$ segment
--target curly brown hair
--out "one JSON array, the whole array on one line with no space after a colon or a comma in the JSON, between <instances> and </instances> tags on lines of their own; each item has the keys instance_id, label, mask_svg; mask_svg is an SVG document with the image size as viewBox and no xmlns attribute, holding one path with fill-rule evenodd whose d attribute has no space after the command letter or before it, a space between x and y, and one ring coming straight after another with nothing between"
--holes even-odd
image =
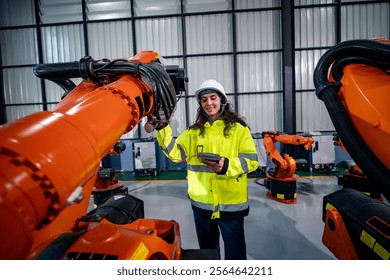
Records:
<instances>
[{"instance_id":1,"label":"curly brown hair","mask_svg":"<svg viewBox=\"0 0 390 280\"><path fill-rule=\"evenodd\" d=\"M230 134L230 129L236 125L236 122L238 122L246 125L244 117L236 113L233 108L232 103L228 102L225 107L224 112L223 110L222 114L216 119L223 120L225 124L224 131L224 136L227 138ZM209 121L209 119L207 115L203 112L201 107L199 106L197 110L197 113L195 122L193 125L189 126L189 129L199 129L200 131L199 135L202 136L205 134L205 129L204 124Z\"/></svg>"}]
</instances>

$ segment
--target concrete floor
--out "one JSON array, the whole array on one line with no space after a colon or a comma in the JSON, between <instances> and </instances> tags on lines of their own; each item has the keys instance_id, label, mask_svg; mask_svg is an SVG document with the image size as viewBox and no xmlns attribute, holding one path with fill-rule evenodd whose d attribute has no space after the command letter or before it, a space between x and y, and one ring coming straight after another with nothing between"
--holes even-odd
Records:
<instances>
[{"instance_id":1,"label":"concrete floor","mask_svg":"<svg viewBox=\"0 0 390 280\"><path fill-rule=\"evenodd\" d=\"M285 204L266 197L267 189L261 185L263 181L249 179L249 191L250 213L245 219L245 229L248 259L257 260L331 260L336 258L322 243L321 239L324 225L322 221L322 200L323 196L339 189L336 176L322 177L300 177L297 184L297 200L295 204ZM180 225L182 249L197 249L198 247L190 202L187 198L186 181L124 181L130 194L144 201L145 218L149 218L169 220L176 220Z\"/></svg>"}]
</instances>

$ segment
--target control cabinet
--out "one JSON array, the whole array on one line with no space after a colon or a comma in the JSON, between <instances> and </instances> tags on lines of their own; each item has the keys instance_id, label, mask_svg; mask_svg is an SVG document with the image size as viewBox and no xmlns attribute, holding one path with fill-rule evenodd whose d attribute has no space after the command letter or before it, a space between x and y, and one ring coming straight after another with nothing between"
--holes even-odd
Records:
<instances>
[{"instance_id":1,"label":"control cabinet","mask_svg":"<svg viewBox=\"0 0 390 280\"><path fill-rule=\"evenodd\" d=\"M156 176L158 173L156 155L156 145L155 141L141 141L133 143L134 167L136 177L137 176Z\"/></svg>"}]
</instances>

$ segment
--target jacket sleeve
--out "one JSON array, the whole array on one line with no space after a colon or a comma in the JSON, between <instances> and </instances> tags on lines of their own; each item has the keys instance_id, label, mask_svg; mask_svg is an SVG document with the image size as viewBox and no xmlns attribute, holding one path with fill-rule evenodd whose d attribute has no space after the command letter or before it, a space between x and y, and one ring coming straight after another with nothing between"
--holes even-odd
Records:
<instances>
[{"instance_id":1,"label":"jacket sleeve","mask_svg":"<svg viewBox=\"0 0 390 280\"><path fill-rule=\"evenodd\" d=\"M172 135L172 130L169 124L161 130L156 130L156 136L158 143L162 149L165 155L172 161L177 163L180 162L187 162L188 147L189 137L187 131L184 132L175 140Z\"/></svg>"},{"instance_id":2,"label":"jacket sleeve","mask_svg":"<svg viewBox=\"0 0 390 280\"><path fill-rule=\"evenodd\" d=\"M259 165L257 154L257 150L252 135L251 135L249 127L245 126L242 131L239 132L238 146L238 150L237 157L233 157L228 159L228 161L225 176L228 178L238 178L245 174L255 171Z\"/></svg>"}]
</instances>

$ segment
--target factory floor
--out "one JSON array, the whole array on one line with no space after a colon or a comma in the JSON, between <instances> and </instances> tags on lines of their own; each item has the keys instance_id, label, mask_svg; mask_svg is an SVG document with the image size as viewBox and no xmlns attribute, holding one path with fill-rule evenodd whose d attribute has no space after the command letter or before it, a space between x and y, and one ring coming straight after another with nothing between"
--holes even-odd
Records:
<instances>
[{"instance_id":1,"label":"factory floor","mask_svg":"<svg viewBox=\"0 0 390 280\"><path fill-rule=\"evenodd\" d=\"M249 193L250 213L245 219L245 231L247 247L247 257L251 260L331 260L336 258L322 243L321 239L324 226L322 219L322 202L323 196L340 189L338 185L336 176L301 176L297 182L297 199L295 204L282 203L266 197L268 189L263 186L263 179L249 178ZM145 218L176 220L180 226L182 249L197 249L198 247L190 202L187 197L186 180L156 180L146 177L135 180L123 181L130 194L144 201L144 212Z\"/></svg>"}]
</instances>

